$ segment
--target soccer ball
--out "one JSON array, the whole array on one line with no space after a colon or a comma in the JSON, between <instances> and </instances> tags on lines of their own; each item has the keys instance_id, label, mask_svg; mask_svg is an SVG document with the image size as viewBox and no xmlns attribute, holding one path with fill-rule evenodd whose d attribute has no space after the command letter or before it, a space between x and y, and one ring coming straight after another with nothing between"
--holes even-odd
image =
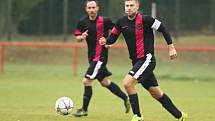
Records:
<instances>
[{"instance_id":1,"label":"soccer ball","mask_svg":"<svg viewBox=\"0 0 215 121\"><path fill-rule=\"evenodd\" d=\"M67 115L71 113L73 108L73 102L71 98L67 97L62 97L58 98L55 104L55 111L59 114L63 115Z\"/></svg>"}]
</instances>

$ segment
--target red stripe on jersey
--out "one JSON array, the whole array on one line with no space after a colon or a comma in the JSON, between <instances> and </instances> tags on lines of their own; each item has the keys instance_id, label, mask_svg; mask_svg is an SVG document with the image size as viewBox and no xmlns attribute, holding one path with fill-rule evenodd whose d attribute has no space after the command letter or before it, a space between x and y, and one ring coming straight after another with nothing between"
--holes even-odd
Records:
<instances>
[{"instance_id":1,"label":"red stripe on jersey","mask_svg":"<svg viewBox=\"0 0 215 121\"><path fill-rule=\"evenodd\" d=\"M121 32L115 27L114 27L111 32L112 34L116 35L120 35Z\"/></svg>"},{"instance_id":2,"label":"red stripe on jersey","mask_svg":"<svg viewBox=\"0 0 215 121\"><path fill-rule=\"evenodd\" d=\"M77 28L74 32L75 35L81 35L83 33L78 29Z\"/></svg>"},{"instance_id":3,"label":"red stripe on jersey","mask_svg":"<svg viewBox=\"0 0 215 121\"><path fill-rule=\"evenodd\" d=\"M144 33L143 26L143 22L142 18L143 18L141 14L138 14L136 18L135 28L136 38L136 51L137 57L138 59L144 57Z\"/></svg>"},{"instance_id":4,"label":"red stripe on jersey","mask_svg":"<svg viewBox=\"0 0 215 121\"><path fill-rule=\"evenodd\" d=\"M103 17L99 16L97 21L96 24L97 39L96 42L97 40L96 45L96 47L95 56L93 60L94 61L99 61L100 59L102 48L103 47L99 44L99 40L102 36L103 38L104 28L104 22Z\"/></svg>"}]
</instances>

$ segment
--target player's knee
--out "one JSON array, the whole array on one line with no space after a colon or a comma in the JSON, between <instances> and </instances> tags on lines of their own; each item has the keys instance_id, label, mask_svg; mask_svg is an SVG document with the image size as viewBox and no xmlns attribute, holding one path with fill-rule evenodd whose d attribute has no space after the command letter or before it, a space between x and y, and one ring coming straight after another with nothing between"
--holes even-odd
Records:
<instances>
[{"instance_id":1,"label":"player's knee","mask_svg":"<svg viewBox=\"0 0 215 121\"><path fill-rule=\"evenodd\" d=\"M159 99L160 95L159 97L158 95L154 93L150 93L153 98L155 99Z\"/></svg>"},{"instance_id":2,"label":"player's knee","mask_svg":"<svg viewBox=\"0 0 215 121\"><path fill-rule=\"evenodd\" d=\"M129 88L134 87L136 83L135 80L133 80L130 76L126 76L126 77L123 81L123 85L125 88L125 89Z\"/></svg>"},{"instance_id":3,"label":"player's knee","mask_svg":"<svg viewBox=\"0 0 215 121\"><path fill-rule=\"evenodd\" d=\"M92 86L92 80L90 80L86 78L83 79L83 84L86 86Z\"/></svg>"},{"instance_id":4,"label":"player's knee","mask_svg":"<svg viewBox=\"0 0 215 121\"><path fill-rule=\"evenodd\" d=\"M109 85L105 82L102 82L100 83L102 87L107 87Z\"/></svg>"},{"instance_id":5,"label":"player's knee","mask_svg":"<svg viewBox=\"0 0 215 121\"><path fill-rule=\"evenodd\" d=\"M100 82L100 83L102 87L106 87L110 85L111 81L106 79L105 79Z\"/></svg>"},{"instance_id":6,"label":"player's knee","mask_svg":"<svg viewBox=\"0 0 215 121\"><path fill-rule=\"evenodd\" d=\"M162 97L163 93L160 89L161 88L150 88L149 91L152 97L156 99L158 99Z\"/></svg>"},{"instance_id":7,"label":"player's knee","mask_svg":"<svg viewBox=\"0 0 215 121\"><path fill-rule=\"evenodd\" d=\"M124 81L123 80L123 85L125 89L131 88L133 85L134 84L130 81L126 81L128 80Z\"/></svg>"},{"instance_id":8,"label":"player's knee","mask_svg":"<svg viewBox=\"0 0 215 121\"><path fill-rule=\"evenodd\" d=\"M126 91L128 95L131 95L136 94L135 85L133 82L129 81L123 81L123 84Z\"/></svg>"}]
</instances>

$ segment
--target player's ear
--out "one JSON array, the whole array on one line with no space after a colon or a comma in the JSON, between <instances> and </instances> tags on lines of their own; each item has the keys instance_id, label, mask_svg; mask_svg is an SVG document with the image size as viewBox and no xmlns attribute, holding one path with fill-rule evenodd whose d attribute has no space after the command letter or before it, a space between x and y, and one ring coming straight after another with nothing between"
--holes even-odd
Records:
<instances>
[{"instance_id":1,"label":"player's ear","mask_svg":"<svg viewBox=\"0 0 215 121\"><path fill-rule=\"evenodd\" d=\"M138 1L137 3L137 9L139 12L139 10L140 5Z\"/></svg>"},{"instance_id":2,"label":"player's ear","mask_svg":"<svg viewBox=\"0 0 215 121\"><path fill-rule=\"evenodd\" d=\"M87 11L87 5L85 8L85 11Z\"/></svg>"}]
</instances>

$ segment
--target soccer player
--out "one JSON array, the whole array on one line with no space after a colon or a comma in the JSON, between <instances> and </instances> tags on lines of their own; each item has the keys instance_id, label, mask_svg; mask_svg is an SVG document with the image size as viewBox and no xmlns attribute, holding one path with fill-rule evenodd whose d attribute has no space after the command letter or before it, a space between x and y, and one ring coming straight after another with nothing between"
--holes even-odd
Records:
<instances>
[{"instance_id":1,"label":"soccer player","mask_svg":"<svg viewBox=\"0 0 215 121\"><path fill-rule=\"evenodd\" d=\"M134 115L131 121L143 121L143 117L140 112L139 106L138 97L135 87L137 83L141 84L151 95L155 99L160 102L165 109L170 113L179 121L187 121L188 114L182 112L176 107L168 96L161 90L159 86L156 78L153 72L156 64L154 53L154 39L153 30L156 30L162 33L168 45L170 59L175 59L177 56L177 54L170 35L166 28L159 20L155 19L150 16L144 15L138 12L139 6L139 0L125 0L125 10L126 16L123 16L118 19L113 29L111 35L107 39L103 38L99 40L101 45L105 45L108 49L117 39L121 32L122 33L126 42L133 67L132 68L125 77L123 81L123 84L129 97L130 102Z\"/></svg>"},{"instance_id":2,"label":"soccer player","mask_svg":"<svg viewBox=\"0 0 215 121\"><path fill-rule=\"evenodd\" d=\"M107 77L113 74L108 70L106 66L108 57L108 49L103 46L99 44L99 39L104 36L104 37L108 37L109 34L114 25L111 20L112 19L108 18L98 15L99 8L98 1L96 0L87 0L86 3L86 11L88 15L80 19L80 20L77 25L76 29L74 33L76 37L76 40L80 42L84 40L86 40L88 47L88 60L90 65L86 72L85 76L83 80L84 88L83 103L82 108L77 110L73 115L79 117L83 116L87 116L88 106L93 93L92 92L92 84L94 79L97 79L103 87L105 87L113 93L124 101L125 111L127 113L129 112L130 106L129 100L127 96L119 87L119 86L112 82Z\"/></svg>"}]
</instances>

